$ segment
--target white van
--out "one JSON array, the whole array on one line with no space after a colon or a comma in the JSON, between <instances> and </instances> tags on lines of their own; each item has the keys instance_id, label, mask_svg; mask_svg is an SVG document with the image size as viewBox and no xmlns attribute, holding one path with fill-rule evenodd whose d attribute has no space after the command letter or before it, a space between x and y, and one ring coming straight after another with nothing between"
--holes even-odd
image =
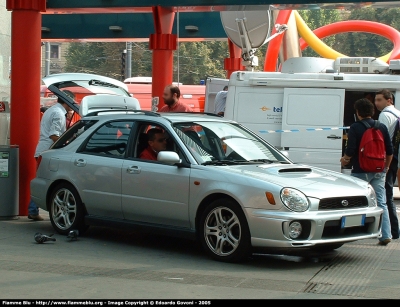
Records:
<instances>
[{"instance_id":1,"label":"white van","mask_svg":"<svg viewBox=\"0 0 400 307\"><path fill-rule=\"evenodd\" d=\"M372 101L375 92L385 88L390 89L400 102L400 75L395 75L400 72L400 60L392 60L389 65L375 58L339 58L335 60L299 57L290 59L283 64L281 72L260 72L242 71L234 72L229 80L229 86L224 117L243 124L277 147L287 151L292 161L342 172L339 160L345 147L347 129L356 119L353 105L355 101L368 95L372 95ZM205 112L209 112L208 106L213 106L212 100L215 96L214 92L206 90ZM207 80L206 89L213 81ZM380 114L376 109L375 119Z\"/></svg>"}]
</instances>

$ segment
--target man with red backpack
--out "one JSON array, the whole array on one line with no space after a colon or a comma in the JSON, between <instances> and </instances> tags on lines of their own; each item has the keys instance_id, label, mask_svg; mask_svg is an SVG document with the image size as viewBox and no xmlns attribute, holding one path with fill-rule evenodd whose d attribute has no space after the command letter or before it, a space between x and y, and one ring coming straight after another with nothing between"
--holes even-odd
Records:
<instances>
[{"instance_id":1,"label":"man with red backpack","mask_svg":"<svg viewBox=\"0 0 400 307\"><path fill-rule=\"evenodd\" d=\"M378 243L381 245L386 245L391 242L392 235L388 210L386 202L385 181L386 172L390 165L393 154L393 149L392 142L387 127L383 124L375 121L372 117L375 111L374 104L365 97L356 101L354 106L359 120L351 125L348 134L347 146L345 152L340 161L342 166L349 164L351 160L352 165L351 176L357 177L370 183L375 192L378 206L383 209L381 228L381 235ZM371 145L367 144L364 134L372 139ZM367 160L373 155L373 159ZM375 130L371 130L367 132L370 128Z\"/></svg>"}]
</instances>

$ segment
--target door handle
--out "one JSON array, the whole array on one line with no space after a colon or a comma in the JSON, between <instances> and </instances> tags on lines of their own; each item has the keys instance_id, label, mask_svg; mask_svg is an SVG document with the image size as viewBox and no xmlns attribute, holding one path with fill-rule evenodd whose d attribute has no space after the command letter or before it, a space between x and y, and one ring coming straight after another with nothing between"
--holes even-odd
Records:
<instances>
[{"instance_id":1,"label":"door handle","mask_svg":"<svg viewBox=\"0 0 400 307\"><path fill-rule=\"evenodd\" d=\"M84 159L78 159L74 161L74 165L80 167L86 166L87 163L86 162Z\"/></svg>"},{"instance_id":2,"label":"door handle","mask_svg":"<svg viewBox=\"0 0 400 307\"><path fill-rule=\"evenodd\" d=\"M136 166L132 166L128 167L126 171L128 172L126 173L133 174L139 174L141 171L140 167Z\"/></svg>"},{"instance_id":3,"label":"door handle","mask_svg":"<svg viewBox=\"0 0 400 307\"><path fill-rule=\"evenodd\" d=\"M332 139L341 139L341 136L331 135L329 136L327 136L327 138Z\"/></svg>"}]
</instances>

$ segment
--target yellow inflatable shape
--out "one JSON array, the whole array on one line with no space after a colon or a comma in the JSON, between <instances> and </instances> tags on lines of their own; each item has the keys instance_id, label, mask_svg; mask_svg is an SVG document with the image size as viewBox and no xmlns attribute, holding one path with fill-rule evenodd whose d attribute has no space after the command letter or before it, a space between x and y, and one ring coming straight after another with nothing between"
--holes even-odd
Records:
<instances>
[{"instance_id":1,"label":"yellow inflatable shape","mask_svg":"<svg viewBox=\"0 0 400 307\"><path fill-rule=\"evenodd\" d=\"M295 15L296 24L298 32L300 35L307 43L312 49L322 57L335 60L338 57L349 57L334 50L328 46L320 39L316 36L313 32L306 24L300 15L297 11L292 11ZM386 63L389 59L392 52L382 56L378 58Z\"/></svg>"}]
</instances>

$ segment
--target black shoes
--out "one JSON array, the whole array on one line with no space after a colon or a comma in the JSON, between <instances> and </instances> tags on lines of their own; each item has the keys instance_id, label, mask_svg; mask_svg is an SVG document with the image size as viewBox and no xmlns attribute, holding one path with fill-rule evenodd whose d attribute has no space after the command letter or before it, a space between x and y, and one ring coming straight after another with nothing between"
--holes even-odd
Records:
<instances>
[{"instance_id":1,"label":"black shoes","mask_svg":"<svg viewBox=\"0 0 400 307\"><path fill-rule=\"evenodd\" d=\"M381 245L385 246L391 242L391 239L385 239L383 240L379 240L378 244Z\"/></svg>"}]
</instances>

